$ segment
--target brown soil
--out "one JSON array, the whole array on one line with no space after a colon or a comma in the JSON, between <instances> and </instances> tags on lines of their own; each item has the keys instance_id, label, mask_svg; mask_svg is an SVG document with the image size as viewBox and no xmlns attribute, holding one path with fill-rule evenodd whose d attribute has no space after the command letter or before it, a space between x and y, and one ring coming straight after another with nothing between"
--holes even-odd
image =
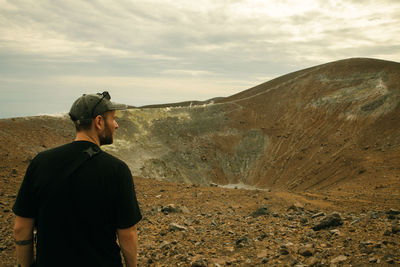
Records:
<instances>
[{"instance_id":1,"label":"brown soil","mask_svg":"<svg viewBox=\"0 0 400 267\"><path fill-rule=\"evenodd\" d=\"M188 185L135 177L136 189L144 218L139 224L139 266L263 266L267 264L274 266L302 265L309 266L332 266L332 262L342 259L344 265L400 264L398 249L400 243L399 233L392 232L398 227L398 217L387 214L390 209L398 209L400 202L399 197L392 194L376 197L374 193L385 188L371 188L356 195L345 193L339 190L326 193L293 193L286 191L271 192L264 190L227 189L213 186ZM20 118L0 121L2 140L0 150L2 154L0 169L0 223L1 227L0 256L1 266L13 266L15 259L12 234L13 216L11 208L28 163L37 152L73 140L73 125L50 117L37 117L32 119ZM344 225L318 231L311 230L322 217L312 218L313 215L323 211L327 215L333 212L340 212ZM270 214L254 218L251 214L262 205L266 205ZM54 135L45 125L55 124L60 131ZM169 230L172 222L184 227L184 230Z\"/></svg>"}]
</instances>

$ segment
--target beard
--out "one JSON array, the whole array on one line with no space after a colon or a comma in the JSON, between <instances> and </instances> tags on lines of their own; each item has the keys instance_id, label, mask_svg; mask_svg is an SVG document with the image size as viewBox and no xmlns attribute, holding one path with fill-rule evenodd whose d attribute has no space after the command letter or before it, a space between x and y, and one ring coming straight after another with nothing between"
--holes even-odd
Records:
<instances>
[{"instance_id":1,"label":"beard","mask_svg":"<svg viewBox=\"0 0 400 267\"><path fill-rule=\"evenodd\" d=\"M105 145L112 144L113 142L113 134L108 124L105 119L105 128L103 132L102 132L98 135L100 143L100 145Z\"/></svg>"}]
</instances>

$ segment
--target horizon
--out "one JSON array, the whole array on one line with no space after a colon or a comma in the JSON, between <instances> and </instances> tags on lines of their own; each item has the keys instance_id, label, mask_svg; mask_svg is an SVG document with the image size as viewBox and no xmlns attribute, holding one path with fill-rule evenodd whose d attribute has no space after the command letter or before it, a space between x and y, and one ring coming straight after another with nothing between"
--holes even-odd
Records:
<instances>
[{"instance_id":1,"label":"horizon","mask_svg":"<svg viewBox=\"0 0 400 267\"><path fill-rule=\"evenodd\" d=\"M134 3L126 1L81 2L71 1L65 3L45 1L38 3L22 0L13 1L0 0L0 93L0 118L8 118L63 113L68 112L72 102L82 94L109 91L113 101L135 106L172 103L187 101L202 101L217 97L227 97L286 74L322 64L350 58L371 58L398 62L400 57L399 44L395 37L400 35L400 1L386 0L379 3L363 3L359 1L326 1L318 0L292 1L225 0L217 3L209 0L195 1L138 1Z\"/></svg>"}]
</instances>

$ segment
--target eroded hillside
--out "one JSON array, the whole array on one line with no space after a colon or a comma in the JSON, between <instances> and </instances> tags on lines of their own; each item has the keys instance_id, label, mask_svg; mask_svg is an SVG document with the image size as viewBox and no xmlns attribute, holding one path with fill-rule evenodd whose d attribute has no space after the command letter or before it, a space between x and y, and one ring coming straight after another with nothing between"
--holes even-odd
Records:
<instances>
[{"instance_id":1,"label":"eroded hillside","mask_svg":"<svg viewBox=\"0 0 400 267\"><path fill-rule=\"evenodd\" d=\"M189 183L247 184L277 190L311 190L352 188L356 193L364 187L384 189L389 188L399 191L400 131L399 123L400 107L400 63L368 59L351 59L331 63L288 74L228 98L220 99L216 103L197 106L151 108L130 110L120 113L120 127L115 144L110 149L125 159L136 175Z\"/></svg>"}]
</instances>

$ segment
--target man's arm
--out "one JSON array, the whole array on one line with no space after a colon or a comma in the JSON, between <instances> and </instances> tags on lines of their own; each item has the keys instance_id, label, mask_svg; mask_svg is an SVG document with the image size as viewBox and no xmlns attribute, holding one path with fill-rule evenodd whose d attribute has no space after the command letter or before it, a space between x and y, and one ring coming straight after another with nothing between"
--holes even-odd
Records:
<instances>
[{"instance_id":1,"label":"man's arm","mask_svg":"<svg viewBox=\"0 0 400 267\"><path fill-rule=\"evenodd\" d=\"M137 227L135 224L134 226L124 229L117 229L117 233L120 245L125 261L127 267L136 267L137 265L137 256L138 240Z\"/></svg>"},{"instance_id":2,"label":"man's arm","mask_svg":"<svg viewBox=\"0 0 400 267\"><path fill-rule=\"evenodd\" d=\"M14 228L14 234L16 247L17 261L20 267L27 267L31 265L34 261L33 244L33 240L34 218L27 218L16 216Z\"/></svg>"}]
</instances>

